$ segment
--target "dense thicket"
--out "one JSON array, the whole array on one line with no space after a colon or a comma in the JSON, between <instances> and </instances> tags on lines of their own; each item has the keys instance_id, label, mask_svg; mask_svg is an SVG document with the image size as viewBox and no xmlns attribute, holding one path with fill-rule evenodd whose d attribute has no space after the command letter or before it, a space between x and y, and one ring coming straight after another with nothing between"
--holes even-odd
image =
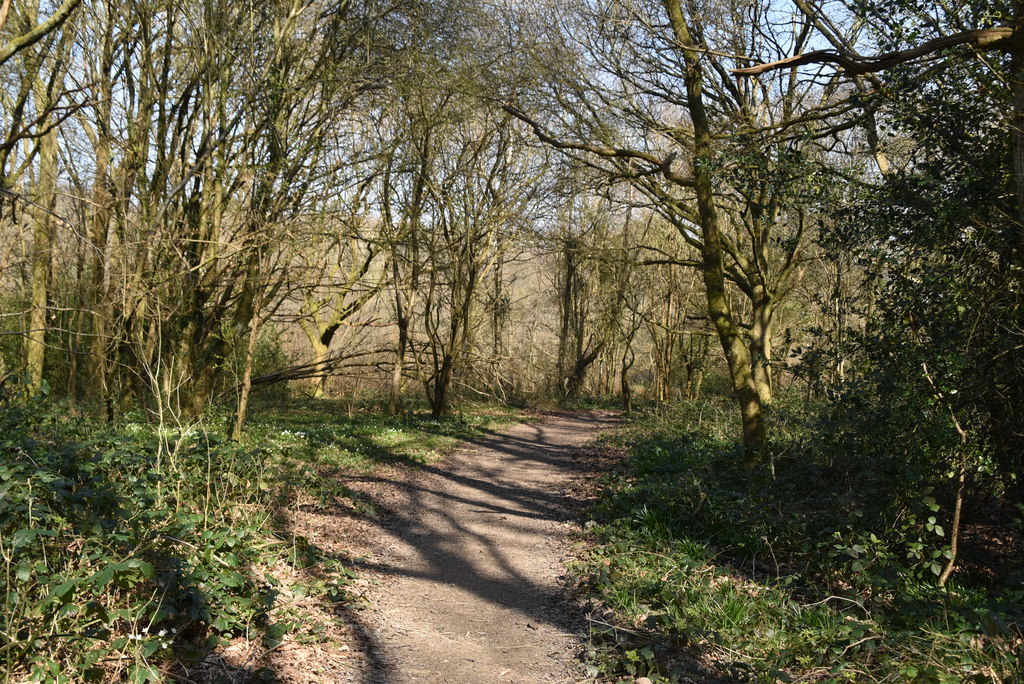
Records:
<instances>
[{"instance_id":1,"label":"dense thicket","mask_svg":"<svg viewBox=\"0 0 1024 684\"><path fill-rule=\"evenodd\" d=\"M879 427L890 422L898 435L923 416L933 416L935 424L921 441L937 440L918 456L938 471L967 472L999 491L1017 487L1024 424L1019 409L1023 367L1021 353L1022 275L1021 210L1016 193L1014 110L1011 88L990 86L1013 71L1010 56L995 54L986 59L959 54L947 56L933 67L923 88L915 68L902 67L884 75L884 86L901 95L884 104L885 135L906 150L895 155L901 168L879 185L858 192L829 246L835 251L851 249L874 287L874 304L858 344L865 366L854 382L866 384L852 392L878 407ZM904 47L908 38L894 34L893 46Z\"/></svg>"}]
</instances>

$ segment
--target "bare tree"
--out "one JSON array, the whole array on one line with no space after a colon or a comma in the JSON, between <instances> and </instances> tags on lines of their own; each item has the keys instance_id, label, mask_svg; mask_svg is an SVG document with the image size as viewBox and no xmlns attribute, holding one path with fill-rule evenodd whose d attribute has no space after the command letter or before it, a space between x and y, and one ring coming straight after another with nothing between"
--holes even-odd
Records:
<instances>
[{"instance_id":1,"label":"bare tree","mask_svg":"<svg viewBox=\"0 0 1024 684\"><path fill-rule=\"evenodd\" d=\"M808 89L782 77L757 89L734 79L727 69L738 60L732 55L779 54L789 44L806 42L809 27L799 24L780 29L771 20L771 4L751 1L712 10L677 1L617 0L592 5L581 3L562 13L565 23L554 38L573 78L551 81L546 104L536 103L537 114L526 113L529 103L513 99L506 109L530 124L542 140L606 174L612 181L629 183L648 199L649 206L676 227L678 238L693 251L678 263L700 270L708 313L721 343L741 416L748 460L756 461L765 437L764 409L772 399L771 368L775 313L793 284L807 227L800 194L813 191L805 182L816 174L809 152L823 135L819 117L832 106L828 89ZM747 300L746 315L732 303L733 290Z\"/></svg>"}]
</instances>

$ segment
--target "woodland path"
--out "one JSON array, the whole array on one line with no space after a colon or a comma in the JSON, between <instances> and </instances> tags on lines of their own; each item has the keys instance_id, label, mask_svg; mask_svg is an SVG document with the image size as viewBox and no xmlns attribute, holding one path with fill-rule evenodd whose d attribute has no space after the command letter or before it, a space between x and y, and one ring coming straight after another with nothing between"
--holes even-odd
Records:
<instances>
[{"instance_id":1,"label":"woodland path","mask_svg":"<svg viewBox=\"0 0 1024 684\"><path fill-rule=\"evenodd\" d=\"M574 616L563 596L561 580L567 548L565 537L581 496L573 452L615 421L615 415L607 412L545 414L536 422L518 425L474 440L439 464L408 472L378 505L377 533L366 569L375 580L366 595L372 606L364 619L362 671L351 680L371 684L471 682L578 682L584 679L575 658L579 650L580 616Z\"/></svg>"}]
</instances>

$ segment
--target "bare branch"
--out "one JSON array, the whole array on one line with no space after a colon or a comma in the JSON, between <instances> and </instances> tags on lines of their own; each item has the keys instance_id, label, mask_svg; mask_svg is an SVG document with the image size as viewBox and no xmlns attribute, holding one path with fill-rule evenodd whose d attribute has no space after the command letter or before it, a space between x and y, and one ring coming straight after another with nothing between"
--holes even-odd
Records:
<instances>
[{"instance_id":1,"label":"bare branch","mask_svg":"<svg viewBox=\"0 0 1024 684\"><path fill-rule=\"evenodd\" d=\"M81 0L66 0L50 18L34 27L25 33L16 37L0 49L0 66L20 51L28 48L59 27L64 23L76 7L80 4ZM5 11L9 5L5 2L3 7Z\"/></svg>"},{"instance_id":2,"label":"bare branch","mask_svg":"<svg viewBox=\"0 0 1024 684\"><path fill-rule=\"evenodd\" d=\"M557 149L579 151L610 159L638 160L650 165L652 169L645 171L637 171L638 176L649 175L653 172L660 171L666 178L680 186L693 187L696 182L692 179L678 175L671 170L671 165L677 156L674 152L663 159L646 152L625 148L607 147L585 143L563 141L555 138L545 131L543 127L523 112L510 105L502 105L505 111L530 126L541 141Z\"/></svg>"},{"instance_id":3,"label":"bare branch","mask_svg":"<svg viewBox=\"0 0 1024 684\"><path fill-rule=\"evenodd\" d=\"M812 64L836 64L851 75L861 75L882 71L896 65L912 61L944 49L964 45L969 45L982 49L1013 50L1020 48L1020 38L1013 27L1003 26L967 31L937 38L911 49L885 53L872 57L865 57L848 52L839 52L831 50L819 50L745 68L732 69L731 73L740 76L752 76L784 68Z\"/></svg>"}]
</instances>

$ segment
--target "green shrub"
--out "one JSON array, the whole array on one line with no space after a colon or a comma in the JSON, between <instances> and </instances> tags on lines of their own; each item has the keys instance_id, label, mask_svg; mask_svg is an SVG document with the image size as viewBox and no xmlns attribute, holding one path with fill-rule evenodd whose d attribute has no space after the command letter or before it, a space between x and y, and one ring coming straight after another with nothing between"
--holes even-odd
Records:
<instances>
[{"instance_id":1,"label":"green shrub","mask_svg":"<svg viewBox=\"0 0 1024 684\"><path fill-rule=\"evenodd\" d=\"M35 402L7 402L0 417L0 452L6 455L0 466L0 554L4 565L0 585L5 607L0 636L0 666L9 675L48 681L78 681L124 677L136 681L158 678L161 664L178 651L198 648L222 636L244 634L265 624L274 593L267 579L257 572L262 556L283 554L286 544L267 544L267 531L260 529L270 508L271 482L267 476L269 452L219 441L216 437L196 431L163 431L137 425L119 430L65 417L70 408Z\"/></svg>"},{"instance_id":2,"label":"green shrub","mask_svg":"<svg viewBox=\"0 0 1024 684\"><path fill-rule=\"evenodd\" d=\"M592 514L591 545L579 568L580 585L600 611L616 616L592 630L592 671L606 675L663 677L671 681L702 676L731 680L774 681L800 677L836 681L984 681L1021 676L1021 591L1010 583L982 583L968 570L959 570L945 588L935 580L949 558L949 499L929 483L949 478L933 469L942 434L933 441L889 438L856 442L867 426L843 426L837 412L808 415L778 408L766 466L753 471L743 467L739 444L724 437L730 425L714 405L691 405L671 413L642 416L613 440L629 453L620 470L610 476ZM917 429L935 431L923 413ZM896 429L896 423L875 423L875 430Z\"/></svg>"},{"instance_id":3,"label":"green shrub","mask_svg":"<svg viewBox=\"0 0 1024 684\"><path fill-rule=\"evenodd\" d=\"M286 634L304 628L276 599L279 594L317 596L331 602L348 601L345 585L353 575L342 557L323 552L299 537L283 534L286 507L301 493L326 506L355 495L344 485L345 472L371 470L378 463L424 464L462 439L512 416L467 414L436 421L418 414L396 417L349 412L342 402L306 400L292 404L262 404L255 409L249 436L239 444L223 437L224 415L211 412L204 423L171 427L139 421L104 425L79 414L75 407L39 397L29 401L10 394L0 402L0 599L5 606L0 620L0 672L5 679L65 682L112 680L146 681L162 678L180 659L198 659L227 639L243 637L272 648ZM283 580L272 569L280 563L300 571Z\"/></svg>"}]
</instances>

